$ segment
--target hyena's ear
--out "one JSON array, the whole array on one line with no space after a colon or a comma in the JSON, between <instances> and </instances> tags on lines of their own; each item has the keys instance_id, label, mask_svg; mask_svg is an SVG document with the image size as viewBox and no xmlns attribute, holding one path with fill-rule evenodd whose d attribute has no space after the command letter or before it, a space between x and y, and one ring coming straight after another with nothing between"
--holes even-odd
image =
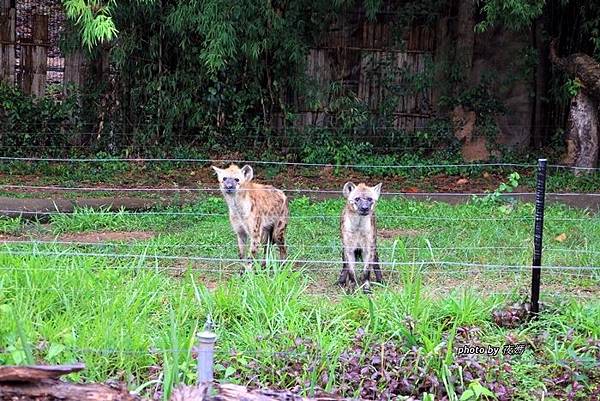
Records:
<instances>
[{"instance_id":1,"label":"hyena's ear","mask_svg":"<svg viewBox=\"0 0 600 401\"><path fill-rule=\"evenodd\" d=\"M241 169L241 171L244 177L246 182L251 181L253 177L253 170L251 166L249 165L244 165Z\"/></svg>"},{"instance_id":2,"label":"hyena's ear","mask_svg":"<svg viewBox=\"0 0 600 401\"><path fill-rule=\"evenodd\" d=\"M346 182L343 188L343 194L345 198L349 198L348 197L350 194L355 188L356 187L354 183L350 182Z\"/></svg>"},{"instance_id":3,"label":"hyena's ear","mask_svg":"<svg viewBox=\"0 0 600 401\"><path fill-rule=\"evenodd\" d=\"M381 191L382 185L382 183L379 183L379 184L373 187L372 188L373 191L375 195L375 198L376 200L379 199Z\"/></svg>"},{"instance_id":4,"label":"hyena's ear","mask_svg":"<svg viewBox=\"0 0 600 401\"><path fill-rule=\"evenodd\" d=\"M216 176L221 176L223 170L215 166L211 166L211 167L215 172L218 175Z\"/></svg>"}]
</instances>

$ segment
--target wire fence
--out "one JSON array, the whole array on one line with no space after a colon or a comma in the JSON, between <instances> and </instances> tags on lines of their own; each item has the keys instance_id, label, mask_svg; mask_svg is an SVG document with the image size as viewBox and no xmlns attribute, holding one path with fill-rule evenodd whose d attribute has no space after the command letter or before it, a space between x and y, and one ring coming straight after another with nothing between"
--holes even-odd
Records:
<instances>
[{"instance_id":1,"label":"wire fence","mask_svg":"<svg viewBox=\"0 0 600 401\"><path fill-rule=\"evenodd\" d=\"M225 163L233 163L263 165L297 166L304 167L316 167L366 169L372 168L401 169L424 168L460 168L493 167L536 168L536 164L526 163L482 163L430 164L394 165L384 164L347 164L325 163L311 163L301 162L256 160L234 159L179 158L129 158L123 157L101 158L87 158L33 157L13 157L1 156L0 160L5 161L51 162L80 163L105 163L116 162L139 163L165 162L174 163L220 164ZM583 167L553 164L549 164L548 168L575 170L581 170L600 171L600 167Z\"/></svg>"},{"instance_id":2,"label":"wire fence","mask_svg":"<svg viewBox=\"0 0 600 401\"><path fill-rule=\"evenodd\" d=\"M0 238L0 258L19 257L25 262L17 268L8 265L0 266L3 272L38 271L64 271L74 268L69 263L55 263L49 266L27 263L37 258L51 258L56 261L80 258L120 260L128 263L103 263L102 268L125 271L148 270L181 272L191 265L192 272L211 274L237 274L248 259L231 256L237 251L237 242L224 242L216 244L162 243L156 240L139 242L62 240L57 237L50 239L8 237ZM530 271L531 265L522 262L531 256L531 244L508 245L446 246L434 246L428 242L426 246L413 246L381 245L377 247L388 257L378 263L388 275L400 275L413 268L425 275L452 276L486 274L524 274ZM231 160L155 158L88 158L0 157L0 161L88 163L102 163L121 162L134 163L161 162L215 164L229 162L270 165L328 168L389 168L394 169L498 167L523 168L531 169L534 165L523 163L483 163L412 165L369 165L306 163L256 160ZM300 241L287 246L296 256L287 261L276 258L257 258L254 262L268 264L284 264L291 261L305 273L331 274L340 270L340 258L329 253L340 253L344 248L340 242L325 244ZM137 192L176 194L181 192L220 193L219 187L193 188L172 187L78 186L0 184L0 190L17 192L23 190L38 191L42 193L63 192L108 192L118 194ZM469 215L461 216L393 214L383 213L377 216L393 226L411 221L454 224L461 224L470 227L484 222L528 225L534 222L533 216L509 216ZM173 217L214 218L226 225L229 213L221 213L169 208L169 210L116 211L98 210L93 215L109 217L124 216L133 218L162 216ZM555 263L542 266L547 275L577 276L586 275L598 276L600 266ZM592 244L580 248L548 247L544 251L569 259L569 255L583 255L587 264L596 261L600 251ZM481 192L390 192L382 192L383 196L452 197L473 197L487 195ZM589 213L586 217L546 216L545 221L546 228L558 223L583 224L596 221L600 216ZM316 214L290 215L290 221L309 221L339 223L339 214L323 213ZM65 212L58 210L29 210L14 208L0 210L3 215L65 216ZM286 192L341 195L341 190L299 188L282 188ZM560 197L600 197L600 193L553 192L545 195ZM480 250L497 255L491 260L476 260ZM535 192L513 192L499 195L504 196L533 196ZM406 260L407 255L394 255L398 251L414 251L413 260ZM208 226L197 232L210 233L212 229ZM551 165L558 169L573 169L569 166ZM506 263L497 263L497 259L512 260ZM81 247L93 247L92 251ZM461 260L467 257L473 260Z\"/></svg>"},{"instance_id":3,"label":"wire fence","mask_svg":"<svg viewBox=\"0 0 600 401\"><path fill-rule=\"evenodd\" d=\"M6 239L0 239L0 244L5 245L25 246L29 247L40 246L49 246L53 245L75 247L116 248L141 248L147 250L167 248L188 249L204 249L233 250L237 251L238 243L228 242L216 244L175 244L156 242L149 242L145 241L140 243L96 241L97 242L74 240L69 241L63 240L44 240L36 239L28 240ZM458 252L476 252L484 250L502 252L527 251L531 250L531 246L479 246L447 247L425 246L418 247L410 246L391 246L379 245L376 249L383 250L422 251L430 252L435 251ZM301 243L287 245L287 249L296 250L309 250L318 249L338 251L342 251L345 247L339 243L327 245L320 245ZM600 255L600 249L557 248L549 247L545 247L543 251L553 253L576 254L580 253L594 255ZM187 255L181 255L183 259Z\"/></svg>"}]
</instances>

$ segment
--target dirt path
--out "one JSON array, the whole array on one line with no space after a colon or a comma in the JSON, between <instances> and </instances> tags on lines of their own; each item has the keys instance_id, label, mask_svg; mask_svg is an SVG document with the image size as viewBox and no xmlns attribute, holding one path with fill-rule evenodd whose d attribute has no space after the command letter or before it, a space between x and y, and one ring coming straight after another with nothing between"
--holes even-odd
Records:
<instances>
[{"instance_id":1,"label":"dirt path","mask_svg":"<svg viewBox=\"0 0 600 401\"><path fill-rule=\"evenodd\" d=\"M111 211L117 211L122 208L131 211L143 211L157 205L157 201L149 199L130 197L100 198L80 198L73 200L61 198L22 198L0 197L0 216L11 217L16 217L21 216L26 219L48 220L49 213L58 212L67 213L71 213L77 208L107 209Z\"/></svg>"}]
</instances>

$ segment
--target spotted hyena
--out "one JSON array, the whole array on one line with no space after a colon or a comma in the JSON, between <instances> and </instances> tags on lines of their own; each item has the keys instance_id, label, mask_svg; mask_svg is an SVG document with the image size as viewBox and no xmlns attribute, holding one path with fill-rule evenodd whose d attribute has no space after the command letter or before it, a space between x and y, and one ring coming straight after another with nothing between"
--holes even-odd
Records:
<instances>
[{"instance_id":1,"label":"spotted hyena","mask_svg":"<svg viewBox=\"0 0 600 401\"><path fill-rule=\"evenodd\" d=\"M376 281L382 283L382 274L379 264L376 241L377 234L376 229L376 219L374 211L376 203L380 195L382 184L370 187L362 183L356 185L348 181L343 188L343 193L347 201L341 216L341 234L343 249L343 268L338 281L340 286L358 284L355 267L359 258L363 264L363 290L370 291L370 276L371 268L374 272Z\"/></svg>"},{"instance_id":2,"label":"spotted hyena","mask_svg":"<svg viewBox=\"0 0 600 401\"><path fill-rule=\"evenodd\" d=\"M280 190L268 185L263 185L251 182L253 178L253 170L251 166L245 165L241 168L233 164L226 169L222 169L212 166L217 175L222 193L229 208L229 214L231 225L237 236L239 255L240 259L247 260L246 268L251 269L251 261L249 257L255 258L260 244L264 244L266 249L266 244L277 244L281 260L287 259L287 251L285 243L285 232L288 220L288 204L286 195ZM247 254L247 245L249 245L250 255Z\"/></svg>"}]
</instances>

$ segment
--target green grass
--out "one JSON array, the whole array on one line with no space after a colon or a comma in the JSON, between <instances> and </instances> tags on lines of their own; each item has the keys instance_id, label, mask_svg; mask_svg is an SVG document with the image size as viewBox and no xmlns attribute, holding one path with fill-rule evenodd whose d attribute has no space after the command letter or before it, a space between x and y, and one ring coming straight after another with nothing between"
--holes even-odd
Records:
<instances>
[{"instance_id":1,"label":"green grass","mask_svg":"<svg viewBox=\"0 0 600 401\"><path fill-rule=\"evenodd\" d=\"M22 222L20 218L0 217L0 234L17 234L21 230Z\"/></svg>"},{"instance_id":2,"label":"green grass","mask_svg":"<svg viewBox=\"0 0 600 401\"><path fill-rule=\"evenodd\" d=\"M149 240L85 245L53 243L21 244L5 243L0 251L0 364L24 363L31 360L48 363L86 362L87 369L70 379L98 381L117 379L149 396L158 388L168 391L174 383L194 380L193 346L195 333L199 331L210 313L218 333L216 376L220 379L246 384L291 388L336 390L346 380L341 355L357 345L356 333L364 329L364 344L381 344L391 340L420 350L422 368L442 379L458 374L451 345L459 327L479 327L483 343L502 346L509 338L539 344L519 358L510 359L511 379L520 392L516 399L534 400L546 385L544 379L556 375L566 366L589 366L597 352L587 346L589 340L600 340L599 271L581 272L566 276L544 269L542 295L547 310L537 321L511 330L495 326L490 313L505 304L523 299L530 282L529 268L515 272L460 265L464 262L499 265L530 265L532 254L533 208L532 204L474 203L454 205L383 198L378 205L378 227L386 236L379 239L380 260L398 264L384 267L386 283L369 297L361 293L346 294L334 285L340 266L339 213L343 205L341 200L312 201L304 197L292 200L288 242L294 260L334 260L326 265L273 263L253 274L239 277L240 263L163 259L159 257L173 255L237 259L235 242L222 198L206 198L189 207L154 210L157 214L80 210L71 215L53 215L48 225L33 227L18 220L7 221L3 232L54 238L84 232L115 231L151 231L156 235ZM553 205L546 209L544 266L600 266L600 217L589 212ZM448 384L449 391L461 392L461 383ZM594 294L596 298L576 298L579 291ZM580 380L585 384L598 379L592 376ZM447 267L442 261L459 263ZM113 257L113 253L135 256Z\"/></svg>"}]
</instances>

